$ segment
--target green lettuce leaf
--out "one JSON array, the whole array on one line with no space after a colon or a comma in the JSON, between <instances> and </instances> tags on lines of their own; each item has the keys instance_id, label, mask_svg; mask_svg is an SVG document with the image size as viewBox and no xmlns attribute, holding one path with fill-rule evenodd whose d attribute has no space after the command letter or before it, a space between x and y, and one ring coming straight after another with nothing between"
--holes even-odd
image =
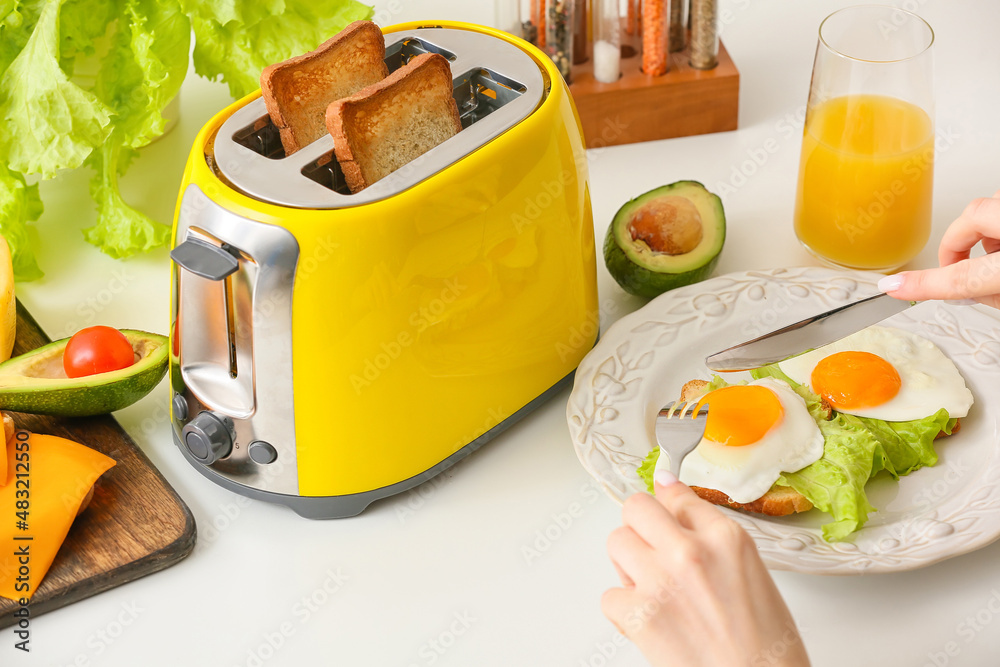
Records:
<instances>
[{"instance_id":1,"label":"green lettuce leaf","mask_svg":"<svg viewBox=\"0 0 1000 667\"><path fill-rule=\"evenodd\" d=\"M196 40L193 56L195 68L198 74L213 80L220 77L228 84L232 97L239 98L257 89L261 70L268 65L314 49L353 21L372 17L372 8L351 0L270 0L260 3L239 3L232 0L184 0L184 9L191 17Z\"/></svg>"},{"instance_id":2,"label":"green lettuce leaf","mask_svg":"<svg viewBox=\"0 0 1000 667\"><path fill-rule=\"evenodd\" d=\"M35 280L43 275L37 264L28 235L27 223L38 219L44 209L38 193L38 184L27 185L23 176L0 165L0 232L10 245L15 280Z\"/></svg>"},{"instance_id":3,"label":"green lettuce leaf","mask_svg":"<svg viewBox=\"0 0 1000 667\"><path fill-rule=\"evenodd\" d=\"M0 77L0 154L10 169L25 174L38 174L50 179L58 170L79 167L94 149L102 144L111 132L111 110L94 95L71 82L59 64L59 13L61 2L53 1L46 4L25 46Z\"/></svg>"},{"instance_id":4,"label":"green lettuce leaf","mask_svg":"<svg viewBox=\"0 0 1000 667\"><path fill-rule=\"evenodd\" d=\"M292 9L286 7L286 0L261 0L253 2L241 2L237 0L181 0L182 9L189 16L213 21L221 25L236 22L245 26L251 26L271 17L280 15Z\"/></svg>"},{"instance_id":5,"label":"green lettuce leaf","mask_svg":"<svg viewBox=\"0 0 1000 667\"><path fill-rule=\"evenodd\" d=\"M101 64L94 90L104 103L115 112L114 132L88 162L96 172L91 183L91 194L98 207L96 225L84 230L84 239L114 258L124 258L168 243L170 229L129 206L122 198L118 185L118 176L135 153L132 149L143 146L162 134L165 124L161 111L178 92L186 74L190 44L190 23L177 2L164 0L130 0Z\"/></svg>"},{"instance_id":6,"label":"green lettuce leaf","mask_svg":"<svg viewBox=\"0 0 1000 667\"><path fill-rule=\"evenodd\" d=\"M16 0L0 0L0 73L1 75L23 49L32 33L44 4L41 0L36 0L32 2L20 2Z\"/></svg>"},{"instance_id":7,"label":"green lettuce leaf","mask_svg":"<svg viewBox=\"0 0 1000 667\"><path fill-rule=\"evenodd\" d=\"M162 134L166 123L162 116L162 110L179 92L188 68L191 33L190 21L175 0L133 0L127 4L128 29L119 28L119 35L128 37L127 47L110 54L103 63L98 82L98 88L108 95L118 116L115 130L121 130L125 146L138 149ZM123 68L130 68L133 73L126 82L122 74Z\"/></svg>"},{"instance_id":8,"label":"green lettuce leaf","mask_svg":"<svg viewBox=\"0 0 1000 667\"><path fill-rule=\"evenodd\" d=\"M171 227L154 221L147 216L126 204L122 199L118 185L118 162L124 149L121 141L115 138L94 154L90 162L97 173L91 183L91 194L98 207L98 216L96 225L83 231L86 241L100 248L111 257L120 258L167 244Z\"/></svg>"},{"instance_id":9,"label":"green lettuce leaf","mask_svg":"<svg viewBox=\"0 0 1000 667\"><path fill-rule=\"evenodd\" d=\"M60 13L59 29L60 39L60 62L65 72L69 75L73 74L77 58L95 55L98 51L98 46L104 36L108 33L109 25L113 24L119 4L111 0L64 0Z\"/></svg>"},{"instance_id":10,"label":"green lettuce leaf","mask_svg":"<svg viewBox=\"0 0 1000 667\"><path fill-rule=\"evenodd\" d=\"M947 410L941 409L936 413L923 419L903 422L888 422L876 419L857 417L858 421L876 437L882 446L888 459L885 469L896 479L922 467L936 465L938 458L934 446L934 440L941 431L950 434L956 420L950 419Z\"/></svg>"},{"instance_id":11,"label":"green lettuce leaf","mask_svg":"<svg viewBox=\"0 0 1000 667\"><path fill-rule=\"evenodd\" d=\"M817 508L831 515L834 520L822 526L823 537L828 541L840 541L864 525L870 512L876 509L868 502L865 486L873 474L874 461L884 456L878 441L857 419L847 415L838 414L831 420L818 422L824 441L824 454L819 460L794 473L783 473L777 483L790 486L807 498Z\"/></svg>"},{"instance_id":12,"label":"green lettuce leaf","mask_svg":"<svg viewBox=\"0 0 1000 667\"><path fill-rule=\"evenodd\" d=\"M660 448L657 447L650 451L636 471L638 475L644 482L649 493L654 493L654 485L653 476L660 453Z\"/></svg>"}]
</instances>

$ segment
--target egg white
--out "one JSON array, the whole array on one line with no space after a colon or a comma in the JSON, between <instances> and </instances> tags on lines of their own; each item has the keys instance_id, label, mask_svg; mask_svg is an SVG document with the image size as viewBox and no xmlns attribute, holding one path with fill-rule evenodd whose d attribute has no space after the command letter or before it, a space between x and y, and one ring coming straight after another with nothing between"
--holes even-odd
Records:
<instances>
[{"instance_id":1,"label":"egg white","mask_svg":"<svg viewBox=\"0 0 1000 667\"><path fill-rule=\"evenodd\" d=\"M766 387L775 393L784 411L783 419L772 427L759 441L748 445L733 447L718 444L705 439L686 457L681 467L680 480L688 485L715 489L726 494L735 502L746 503L757 500L767 492L783 472L794 472L818 460L823 455L824 439L815 421L808 412L805 401L783 381L771 378L763 378L748 383ZM657 464L667 465L670 457L662 451Z\"/></svg>"},{"instance_id":2,"label":"egg white","mask_svg":"<svg viewBox=\"0 0 1000 667\"><path fill-rule=\"evenodd\" d=\"M825 357L842 351L862 351L878 355L891 364L901 377L901 386L897 395L883 404L869 408L849 409L836 409L842 413L891 421L908 421L926 418L944 407L952 418L965 417L974 401L972 394L954 363L932 342L912 332L883 326L872 326L826 346L780 363L779 368L794 381L810 387L813 369Z\"/></svg>"}]
</instances>

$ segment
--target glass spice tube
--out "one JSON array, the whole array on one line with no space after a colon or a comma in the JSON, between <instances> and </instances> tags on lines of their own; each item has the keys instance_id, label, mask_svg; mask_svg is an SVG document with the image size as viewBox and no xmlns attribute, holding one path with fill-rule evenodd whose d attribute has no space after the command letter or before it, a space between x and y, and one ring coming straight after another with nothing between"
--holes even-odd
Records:
<instances>
[{"instance_id":1,"label":"glass spice tube","mask_svg":"<svg viewBox=\"0 0 1000 667\"><path fill-rule=\"evenodd\" d=\"M689 17L690 0L670 0L670 10L669 47L670 52L676 52L683 51L687 44L687 32Z\"/></svg>"},{"instance_id":2,"label":"glass spice tube","mask_svg":"<svg viewBox=\"0 0 1000 667\"><path fill-rule=\"evenodd\" d=\"M520 25L518 35L523 39L534 45L538 46L538 34L537 17L533 10L534 6L538 0L518 0L518 16Z\"/></svg>"},{"instance_id":3,"label":"glass spice tube","mask_svg":"<svg viewBox=\"0 0 1000 667\"><path fill-rule=\"evenodd\" d=\"M621 57L626 59L636 56L641 50L641 37L639 12L640 0L620 0L621 27L620 31Z\"/></svg>"},{"instance_id":4,"label":"glass spice tube","mask_svg":"<svg viewBox=\"0 0 1000 667\"><path fill-rule=\"evenodd\" d=\"M618 80L621 73L620 64L621 56L619 0L593 0L592 12L594 31L593 56L593 73L596 80L603 83L612 83Z\"/></svg>"},{"instance_id":5,"label":"glass spice tube","mask_svg":"<svg viewBox=\"0 0 1000 667\"><path fill-rule=\"evenodd\" d=\"M503 30L515 36L521 36L520 4L520 0L495 0L495 24L498 29Z\"/></svg>"},{"instance_id":6,"label":"glass spice tube","mask_svg":"<svg viewBox=\"0 0 1000 667\"><path fill-rule=\"evenodd\" d=\"M573 55L572 64L577 65L587 62L588 58L588 49L589 39L588 30L589 26L588 15L588 0L575 0L574 12L573 47Z\"/></svg>"},{"instance_id":7,"label":"glass spice tube","mask_svg":"<svg viewBox=\"0 0 1000 667\"><path fill-rule=\"evenodd\" d=\"M529 4L529 9L526 15L528 17L523 25L522 37L540 48L544 48L545 44L545 0L528 0Z\"/></svg>"},{"instance_id":8,"label":"glass spice tube","mask_svg":"<svg viewBox=\"0 0 1000 667\"><path fill-rule=\"evenodd\" d=\"M545 0L545 41L544 50L548 54L567 83L571 83L571 69L573 57L573 50L574 0Z\"/></svg>"},{"instance_id":9,"label":"glass spice tube","mask_svg":"<svg viewBox=\"0 0 1000 667\"><path fill-rule=\"evenodd\" d=\"M718 8L718 0L691 0L691 41L690 64L693 68L702 69L712 69L718 65L719 41Z\"/></svg>"},{"instance_id":10,"label":"glass spice tube","mask_svg":"<svg viewBox=\"0 0 1000 667\"><path fill-rule=\"evenodd\" d=\"M642 33L642 72L648 75L657 76L664 74L668 69L669 45L669 0L643 0L642 7L641 27Z\"/></svg>"}]
</instances>

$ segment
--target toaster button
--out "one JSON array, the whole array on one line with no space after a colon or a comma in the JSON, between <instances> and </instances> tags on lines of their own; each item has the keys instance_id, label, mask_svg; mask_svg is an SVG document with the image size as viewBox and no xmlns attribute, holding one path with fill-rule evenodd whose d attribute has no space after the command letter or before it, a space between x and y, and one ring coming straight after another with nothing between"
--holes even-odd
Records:
<instances>
[{"instance_id":1,"label":"toaster button","mask_svg":"<svg viewBox=\"0 0 1000 667\"><path fill-rule=\"evenodd\" d=\"M228 419L207 411L203 411L193 418L183 429L182 433L184 443L187 449L194 458L205 465L209 465L231 453L233 439L231 423Z\"/></svg>"},{"instance_id":2,"label":"toaster button","mask_svg":"<svg viewBox=\"0 0 1000 667\"><path fill-rule=\"evenodd\" d=\"M269 464L275 461L277 457L276 449L268 442L258 440L253 442L249 445L248 452L249 456L255 463L263 465Z\"/></svg>"},{"instance_id":3,"label":"toaster button","mask_svg":"<svg viewBox=\"0 0 1000 667\"><path fill-rule=\"evenodd\" d=\"M188 404L183 395L176 393L173 398L172 402L174 419L181 422L187 419L188 415Z\"/></svg>"}]
</instances>

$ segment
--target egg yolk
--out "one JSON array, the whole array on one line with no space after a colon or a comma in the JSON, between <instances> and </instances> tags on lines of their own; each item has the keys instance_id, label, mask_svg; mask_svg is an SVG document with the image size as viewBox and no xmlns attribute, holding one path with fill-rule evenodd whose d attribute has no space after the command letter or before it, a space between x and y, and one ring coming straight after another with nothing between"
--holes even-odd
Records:
<instances>
[{"instance_id":1,"label":"egg yolk","mask_svg":"<svg viewBox=\"0 0 1000 667\"><path fill-rule=\"evenodd\" d=\"M884 404L893 398L899 391L901 384L900 376L894 367L882 357L868 352L856 351L846 351L833 354L821 360L814 368L811 377L812 390L824 397L834 408L847 410L868 408Z\"/></svg>"},{"instance_id":2,"label":"egg yolk","mask_svg":"<svg viewBox=\"0 0 1000 667\"><path fill-rule=\"evenodd\" d=\"M735 385L712 391L700 400L698 406L709 404L709 410L704 438L713 442L728 446L743 446L755 443L783 419L784 412L781 402L773 391L765 387L756 385Z\"/></svg>"}]
</instances>

